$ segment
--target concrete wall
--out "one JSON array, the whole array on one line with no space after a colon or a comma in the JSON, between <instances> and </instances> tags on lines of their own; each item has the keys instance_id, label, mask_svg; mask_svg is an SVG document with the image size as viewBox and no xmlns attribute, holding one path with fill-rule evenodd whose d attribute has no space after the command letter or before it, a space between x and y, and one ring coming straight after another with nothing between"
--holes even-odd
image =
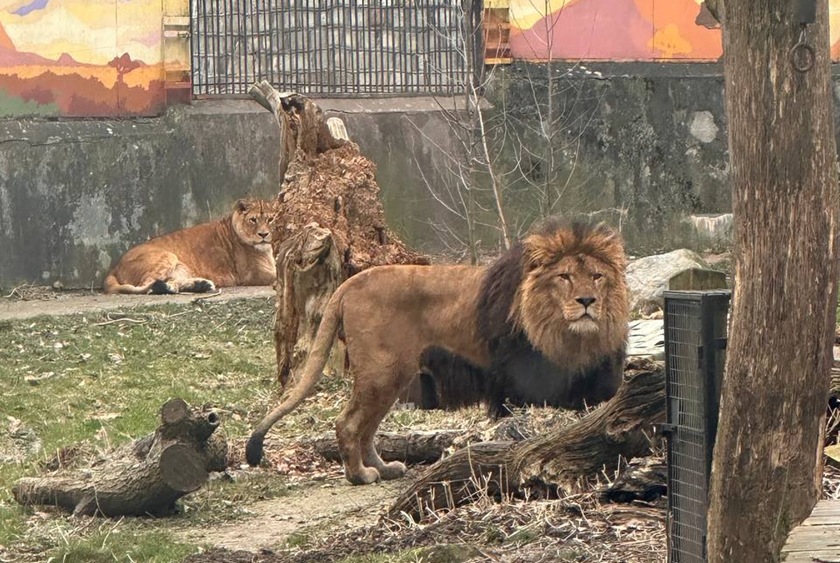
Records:
<instances>
[{"instance_id":1,"label":"concrete wall","mask_svg":"<svg viewBox=\"0 0 840 563\"><path fill-rule=\"evenodd\" d=\"M129 247L154 235L217 217L242 195L275 196L279 186L280 132L272 115L252 101L214 101L170 108L163 117L115 121L0 120L0 228L0 287L25 282L51 283L59 279L65 286L98 286L111 263ZM722 77L718 65L644 64L554 67L555 108L562 108L552 148L536 133L547 97L544 65L517 63L497 69L487 93L487 118L498 134L497 153L513 233L523 232L540 214L533 189L540 182L546 148L557 160L555 183L565 188L552 213L599 213L622 228L632 253L641 254L692 244L696 235L687 215L724 213L730 210ZM351 137L376 164L387 220L408 243L429 252L462 250L456 237L463 237L463 223L440 203L441 195L457 186L450 160L460 150L441 107L454 108L454 100L406 99L316 100L328 114L343 118ZM500 244L485 184L480 195L481 249L493 252Z\"/></svg>"},{"instance_id":2,"label":"concrete wall","mask_svg":"<svg viewBox=\"0 0 840 563\"><path fill-rule=\"evenodd\" d=\"M272 115L252 101L219 101L172 107L162 118L127 120L45 121L32 119L0 121L0 203L0 284L6 287L21 282L51 283L59 279L65 286L98 286L113 260L119 257L127 248L150 237L226 214L235 199L245 195L275 197L279 187L280 131Z\"/></svg>"},{"instance_id":3,"label":"concrete wall","mask_svg":"<svg viewBox=\"0 0 840 563\"><path fill-rule=\"evenodd\" d=\"M730 211L729 174L721 67L716 64L643 63L568 65L556 63L553 68L555 130L549 143L541 133L540 116L547 115L547 68L544 64L518 63L497 67L486 93L485 119L494 141L494 164L501 181L512 233L520 234L541 216L536 188L543 181L548 157L556 159L551 184L562 191L550 214L597 213L622 229L632 253L642 253L703 244L687 216L694 214L716 214ZM351 137L378 166L377 176L389 221L412 245L431 251L444 250L459 237L464 240L463 222L434 199L447 199L447 192L457 186L449 158L460 150L440 107L452 111L457 101L411 98L400 100L317 100L327 113L344 119ZM481 248L491 252L500 246L499 233L489 225L497 224L486 178L478 196Z\"/></svg>"},{"instance_id":4,"label":"concrete wall","mask_svg":"<svg viewBox=\"0 0 840 563\"><path fill-rule=\"evenodd\" d=\"M686 215L726 213L731 207L722 69L718 64L642 63L569 65L556 63L553 68L555 134L551 136L552 154L558 163L555 183L562 184L564 192L553 212L594 212L608 207L618 211L612 222L620 225L632 253L649 253L698 243ZM519 138L539 156L546 139L540 133L539 115L547 115L547 66L538 64L516 63L498 70L488 94L498 113L506 111L522 133ZM521 178L511 184L510 191L522 193L528 181L539 182L539 167L532 178Z\"/></svg>"}]
</instances>

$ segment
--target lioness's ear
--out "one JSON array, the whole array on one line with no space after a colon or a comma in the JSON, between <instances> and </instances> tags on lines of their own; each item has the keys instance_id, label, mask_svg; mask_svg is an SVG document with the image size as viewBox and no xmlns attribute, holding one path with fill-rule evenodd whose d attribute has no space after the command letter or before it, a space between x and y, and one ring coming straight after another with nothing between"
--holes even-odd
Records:
<instances>
[{"instance_id":1,"label":"lioness's ear","mask_svg":"<svg viewBox=\"0 0 840 563\"><path fill-rule=\"evenodd\" d=\"M239 199L234 206L234 210L241 213L245 212L249 209L250 205L250 201L246 199Z\"/></svg>"}]
</instances>

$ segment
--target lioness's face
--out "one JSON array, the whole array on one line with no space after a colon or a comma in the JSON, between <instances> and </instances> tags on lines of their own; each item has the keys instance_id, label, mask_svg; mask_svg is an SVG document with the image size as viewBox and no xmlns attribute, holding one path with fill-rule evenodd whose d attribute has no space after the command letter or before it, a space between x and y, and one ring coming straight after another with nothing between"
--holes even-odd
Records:
<instances>
[{"instance_id":1,"label":"lioness's face","mask_svg":"<svg viewBox=\"0 0 840 563\"><path fill-rule=\"evenodd\" d=\"M271 249L271 243L273 238L276 207L274 202L259 200L240 200L235 204L232 219L233 226L236 233L242 241L268 253Z\"/></svg>"},{"instance_id":2,"label":"lioness's face","mask_svg":"<svg viewBox=\"0 0 840 563\"><path fill-rule=\"evenodd\" d=\"M547 296L552 296L553 305L559 309L570 331L581 334L597 332L603 315L603 307L607 301L609 267L599 260L589 255L565 256L557 261L544 266L538 266L529 273L533 277L534 287Z\"/></svg>"}]
</instances>

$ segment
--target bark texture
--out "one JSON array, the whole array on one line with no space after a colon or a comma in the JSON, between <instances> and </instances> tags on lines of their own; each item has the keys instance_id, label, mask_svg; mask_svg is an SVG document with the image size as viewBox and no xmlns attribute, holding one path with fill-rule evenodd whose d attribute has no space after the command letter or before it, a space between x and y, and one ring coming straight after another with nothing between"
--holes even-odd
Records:
<instances>
[{"instance_id":1,"label":"bark texture","mask_svg":"<svg viewBox=\"0 0 840 563\"><path fill-rule=\"evenodd\" d=\"M357 145L348 139L343 123L335 118L327 119L316 103L298 94L277 92L267 81L251 87L251 96L274 113L280 126L284 143L281 167L285 174L279 197L280 202L274 248L278 278L275 329L275 340L279 382L284 386L307 356L324 307L331 294L344 279L372 266L387 264L428 264L428 258L411 251L387 227L376 181L374 163L361 154Z\"/></svg>"},{"instance_id":2,"label":"bark texture","mask_svg":"<svg viewBox=\"0 0 840 563\"><path fill-rule=\"evenodd\" d=\"M96 463L90 470L64 472L44 477L20 479L11 490L16 501L25 505L56 505L77 515L101 514L107 516L155 514L160 515L171 511L177 499L190 492L197 490L207 480L210 471L223 471L227 465L227 443L222 432L218 431L219 419L216 412L190 408L182 399L171 399L164 404L161 413L162 423L154 433L115 450L108 458Z\"/></svg>"},{"instance_id":3,"label":"bark texture","mask_svg":"<svg viewBox=\"0 0 840 563\"><path fill-rule=\"evenodd\" d=\"M375 446L381 458L386 461L399 461L411 464L424 463L432 463L438 460L457 438L463 436L464 432L460 430L435 430L433 431L413 431L406 433L378 432L375 437ZM335 433L325 434L314 439L309 442L319 454L329 461L342 462Z\"/></svg>"},{"instance_id":4,"label":"bark texture","mask_svg":"<svg viewBox=\"0 0 840 563\"><path fill-rule=\"evenodd\" d=\"M457 451L430 468L406 491L400 495L390 510L390 516L396 518L403 512L418 520L432 511L451 508L468 503L485 494L495 497L510 495L534 498L556 496L559 489L569 493L576 492L587 478L603 470L610 471L615 468L620 456L626 459L649 454L653 423L663 420L665 411L663 365L646 360L638 360L628 366L622 383L614 397L574 424L521 442L482 442Z\"/></svg>"},{"instance_id":5,"label":"bark texture","mask_svg":"<svg viewBox=\"0 0 840 563\"><path fill-rule=\"evenodd\" d=\"M709 562L776 561L789 530L809 515L820 490L821 429L828 395L835 317L837 269L837 181L833 106L830 76L827 0L817 0L817 23L808 27L807 40L815 48L816 60L810 72L797 72L791 64L791 48L799 41L800 28L794 18L794 2L771 0L763 2L726 0L723 11L725 88L733 185L735 281L727 359L712 472L708 526Z\"/></svg>"}]
</instances>

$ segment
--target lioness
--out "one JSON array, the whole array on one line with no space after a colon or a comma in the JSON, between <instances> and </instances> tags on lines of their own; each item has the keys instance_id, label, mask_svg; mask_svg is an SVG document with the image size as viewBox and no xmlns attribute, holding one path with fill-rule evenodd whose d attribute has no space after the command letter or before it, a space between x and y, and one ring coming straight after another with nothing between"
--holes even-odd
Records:
<instances>
[{"instance_id":1,"label":"lioness","mask_svg":"<svg viewBox=\"0 0 840 563\"><path fill-rule=\"evenodd\" d=\"M103 281L104 293L147 294L171 294L183 292L208 292L220 287L239 285L270 285L277 274L271 245L276 204L269 201L242 199L235 203L232 213L218 220L193 226L154 238L127 251Z\"/></svg>"},{"instance_id":2,"label":"lioness","mask_svg":"<svg viewBox=\"0 0 840 563\"><path fill-rule=\"evenodd\" d=\"M346 477L353 485L401 477L407 468L400 462L385 463L376 452L373 440L379 424L401 392L419 372L421 352L436 346L482 370L490 370L500 350L492 338L521 335L539 355L559 368L559 377L573 378L624 349L628 331L628 309L623 246L618 235L606 227L577 224L569 226L550 221L500 258L495 266L383 266L365 270L341 284L328 302L300 380L279 406L272 410L254 430L246 447L246 457L251 466L261 462L264 436L275 422L298 406L317 384L337 333L342 334L354 383L351 398L335 424ZM598 396L603 399L615 391L621 376L611 371ZM522 358L523 351L514 347L512 359ZM498 304L481 312L481 302ZM519 369L515 364L508 374L515 378Z\"/></svg>"}]
</instances>

